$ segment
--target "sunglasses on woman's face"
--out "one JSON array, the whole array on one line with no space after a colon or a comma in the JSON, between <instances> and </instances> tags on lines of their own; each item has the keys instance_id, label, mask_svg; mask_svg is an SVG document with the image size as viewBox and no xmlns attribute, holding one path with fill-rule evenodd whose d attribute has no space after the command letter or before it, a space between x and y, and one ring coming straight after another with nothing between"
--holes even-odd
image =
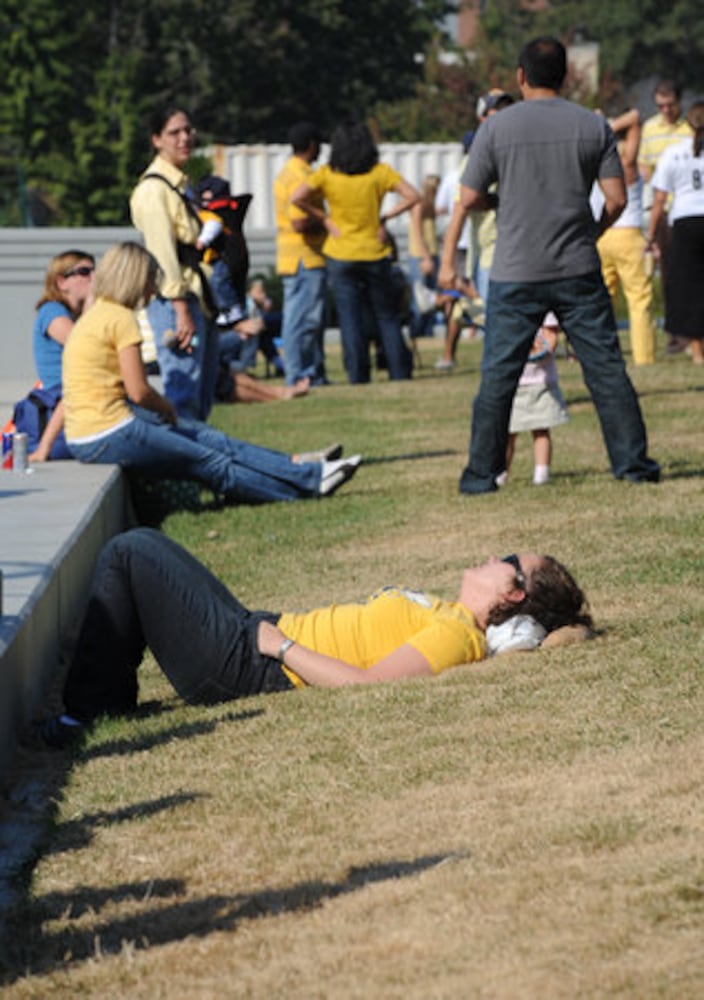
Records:
<instances>
[{"instance_id":1,"label":"sunglasses on woman's face","mask_svg":"<svg viewBox=\"0 0 704 1000\"><path fill-rule=\"evenodd\" d=\"M515 572L516 583L519 589L527 590L527 584L526 577L522 569L518 555L514 553L501 558L502 562L509 564L514 568Z\"/></svg>"},{"instance_id":2,"label":"sunglasses on woman's face","mask_svg":"<svg viewBox=\"0 0 704 1000\"><path fill-rule=\"evenodd\" d=\"M63 277L68 278L74 276L88 277L94 272L95 268L94 266L78 266L64 273Z\"/></svg>"}]
</instances>

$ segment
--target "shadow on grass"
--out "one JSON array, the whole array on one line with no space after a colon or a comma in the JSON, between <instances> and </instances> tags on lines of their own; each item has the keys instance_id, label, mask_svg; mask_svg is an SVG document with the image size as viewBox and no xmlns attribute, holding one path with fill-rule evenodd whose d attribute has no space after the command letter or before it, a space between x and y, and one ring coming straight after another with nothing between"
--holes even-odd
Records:
<instances>
[{"instance_id":1,"label":"shadow on grass","mask_svg":"<svg viewBox=\"0 0 704 1000\"><path fill-rule=\"evenodd\" d=\"M107 739L95 746L90 746L82 755L82 759L94 759L113 756L130 755L136 752L149 750L176 740L183 740L212 733L221 724L231 722L241 722L264 714L263 708L238 712L229 712L215 719L205 720L174 725L156 732L141 733L134 736ZM137 717L160 714L161 710L157 711L153 709L148 712L137 711Z\"/></svg>"},{"instance_id":2,"label":"shadow on grass","mask_svg":"<svg viewBox=\"0 0 704 1000\"><path fill-rule=\"evenodd\" d=\"M141 951L178 941L190 936L203 938L214 932L232 932L243 921L307 912L321 906L324 902L362 890L367 886L386 881L412 877L444 863L459 860L469 855L461 853L424 855L411 861L394 860L350 868L343 879L334 882L318 881L301 882L282 889L265 889L260 892L230 895L214 894L198 899L145 908L139 913L79 928L70 923L90 912L98 912L103 906L134 901L137 906L156 899L167 900L186 894L187 888L181 880L171 879L124 883L111 888L76 887L69 892L49 893L39 898L29 918L12 936L12 950L0 968L4 985L26 976L43 975L101 956L116 955L125 950ZM46 931L43 925L50 921L61 921L66 925L54 931Z\"/></svg>"},{"instance_id":3,"label":"shadow on grass","mask_svg":"<svg viewBox=\"0 0 704 1000\"><path fill-rule=\"evenodd\" d=\"M77 758L68 753L40 750L28 746L17 748L12 768L4 775L0 795L0 974L4 955L13 936L11 928L8 936L8 922L13 911L21 912L28 908L27 895L34 867L40 857L80 848L89 843L97 827L148 816L192 802L199 796L194 793L183 793L133 805L113 812L100 811L62 825L56 823L57 805ZM144 734L137 738L124 738L105 741L84 751L82 759L114 754L129 754L178 739L185 739L211 732L222 723L240 722L263 714L263 709L236 712L228 711L211 720L173 726L154 734ZM175 706L151 701L140 706L134 717L165 714L174 710ZM56 839L49 845L47 832L54 824Z\"/></svg>"},{"instance_id":4,"label":"shadow on grass","mask_svg":"<svg viewBox=\"0 0 704 1000\"><path fill-rule=\"evenodd\" d=\"M363 466L386 464L401 461L419 460L431 458L439 458L455 456L466 453L451 449L406 453L396 455L364 458Z\"/></svg>"},{"instance_id":5,"label":"shadow on grass","mask_svg":"<svg viewBox=\"0 0 704 1000\"><path fill-rule=\"evenodd\" d=\"M57 824L55 828L52 842L44 854L48 856L84 848L92 842L96 828L143 819L161 812L174 809L207 796L194 792L184 792L136 803L113 811L101 810L83 815L80 819Z\"/></svg>"}]
</instances>

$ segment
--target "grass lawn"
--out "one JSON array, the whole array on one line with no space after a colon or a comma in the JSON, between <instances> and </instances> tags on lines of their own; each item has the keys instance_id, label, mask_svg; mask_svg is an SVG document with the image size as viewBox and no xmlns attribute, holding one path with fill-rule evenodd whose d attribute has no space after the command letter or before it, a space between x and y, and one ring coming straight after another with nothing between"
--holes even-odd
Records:
<instances>
[{"instance_id":1,"label":"grass lawn","mask_svg":"<svg viewBox=\"0 0 704 1000\"><path fill-rule=\"evenodd\" d=\"M460 497L456 484L466 456L470 403L477 385L480 344L461 342L459 368L449 377L432 371L439 343L425 342L422 368L412 383L347 387L332 351L334 386L289 403L218 408L213 422L246 439L294 451L339 440L366 459L355 480L330 500L173 515L162 529L197 554L251 607L290 609L363 596L385 583L405 583L455 597L463 567L491 555L527 549L549 552L566 562L588 594L599 633L593 641L549 651L507 655L431 679L370 688L298 691L206 708L186 707L172 696L151 658L142 667L142 717L99 724L81 754L55 763L55 807L27 893L4 944L4 997L197 998L571 998L575 997L698 998L704 994L704 767L702 486L704 471L704 372L681 355L632 372L648 425L652 454L664 465L662 484L637 486L612 480L594 412L576 362L558 361L572 420L554 433L553 481L533 488L530 439L521 435L510 483L498 495Z\"/></svg>"}]
</instances>

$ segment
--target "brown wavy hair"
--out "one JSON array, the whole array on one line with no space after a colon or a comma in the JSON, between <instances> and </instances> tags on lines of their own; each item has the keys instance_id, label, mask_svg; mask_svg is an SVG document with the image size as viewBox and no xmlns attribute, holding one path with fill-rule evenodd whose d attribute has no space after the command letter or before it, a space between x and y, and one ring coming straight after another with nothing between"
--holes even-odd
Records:
<instances>
[{"instance_id":1,"label":"brown wavy hair","mask_svg":"<svg viewBox=\"0 0 704 1000\"><path fill-rule=\"evenodd\" d=\"M55 301L69 306L58 286L58 278L63 277L83 260L90 261L94 266L95 260L93 255L78 249L69 249L53 257L49 264L45 275L42 295L36 305L37 310L45 303Z\"/></svg>"},{"instance_id":2,"label":"brown wavy hair","mask_svg":"<svg viewBox=\"0 0 704 1000\"><path fill-rule=\"evenodd\" d=\"M542 557L541 565L531 573L525 598L520 603L509 603L498 605L489 612L488 625L500 625L518 613L532 616L549 632L566 625L581 625L591 629L593 622L584 593L566 567L552 556L547 555Z\"/></svg>"}]
</instances>

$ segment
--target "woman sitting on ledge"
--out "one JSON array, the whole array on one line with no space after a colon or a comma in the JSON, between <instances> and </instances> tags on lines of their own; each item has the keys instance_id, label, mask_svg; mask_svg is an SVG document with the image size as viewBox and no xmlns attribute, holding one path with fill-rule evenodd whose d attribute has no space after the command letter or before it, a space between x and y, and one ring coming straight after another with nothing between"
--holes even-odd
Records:
<instances>
[{"instance_id":1,"label":"woman sitting on ledge","mask_svg":"<svg viewBox=\"0 0 704 1000\"><path fill-rule=\"evenodd\" d=\"M198 481L230 503L255 503L329 496L353 476L361 460L359 456L333 461L323 452L317 461L296 461L292 456L237 440L199 421L178 416L173 403L148 383L141 355L141 336L134 311L146 305L157 289L160 272L156 259L138 244L126 242L107 250L96 270L93 291L95 300L74 326L63 352L63 392L66 440L73 457L84 463L117 464L155 478Z\"/></svg>"},{"instance_id":2,"label":"woman sitting on ledge","mask_svg":"<svg viewBox=\"0 0 704 1000\"><path fill-rule=\"evenodd\" d=\"M78 740L91 722L102 715L120 715L136 710L138 695L138 669L147 646L180 696L188 703L215 703L250 695L305 687L384 682L438 674L449 668L481 660L490 652L505 648L533 648L545 634L565 626L592 627L584 595L567 569L552 557L530 553L494 558L464 572L458 598L449 602L419 591L387 587L359 604L334 605L302 613L250 612L198 561L169 538L149 528L138 528L111 539L99 557L86 613L64 689L65 714L37 722L34 733L44 745L60 748ZM512 626L519 620L532 622L532 640L515 642Z\"/></svg>"}]
</instances>

